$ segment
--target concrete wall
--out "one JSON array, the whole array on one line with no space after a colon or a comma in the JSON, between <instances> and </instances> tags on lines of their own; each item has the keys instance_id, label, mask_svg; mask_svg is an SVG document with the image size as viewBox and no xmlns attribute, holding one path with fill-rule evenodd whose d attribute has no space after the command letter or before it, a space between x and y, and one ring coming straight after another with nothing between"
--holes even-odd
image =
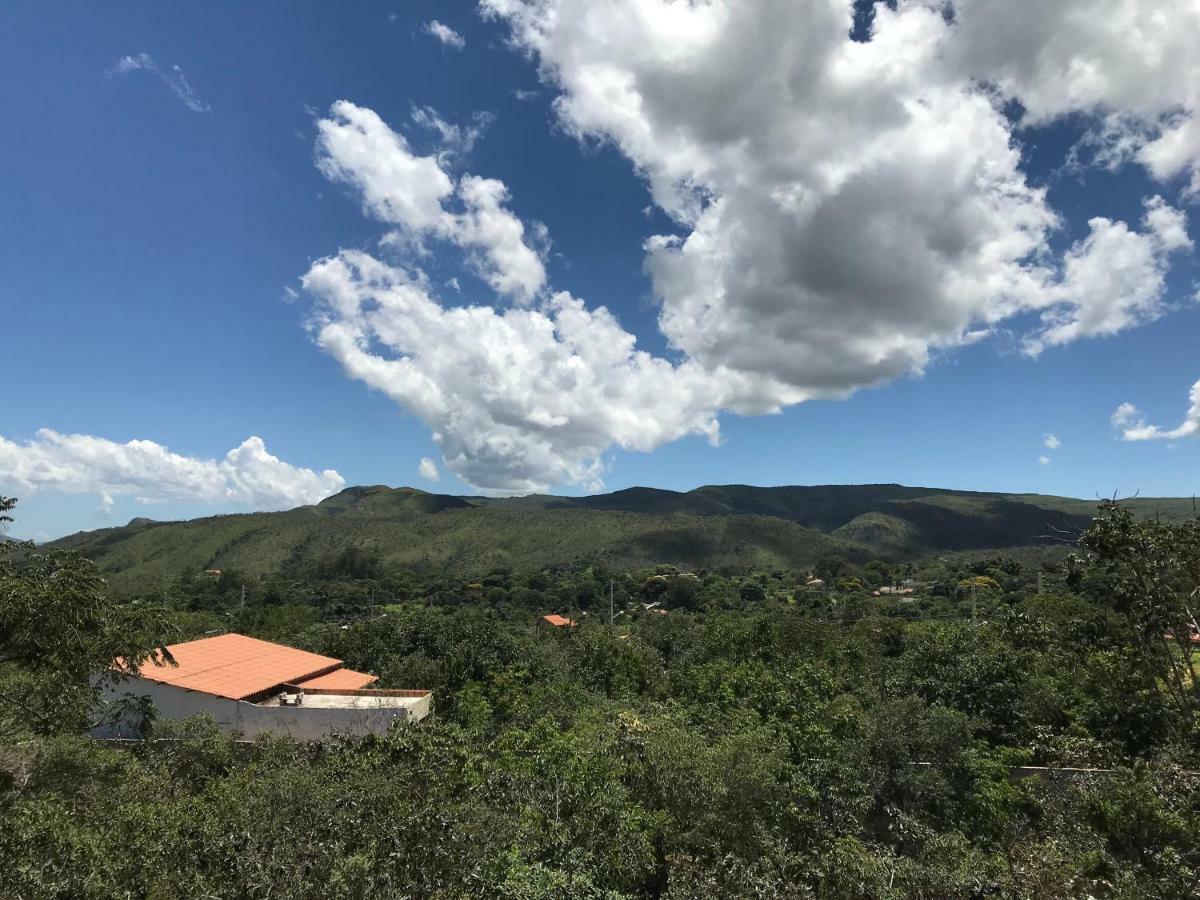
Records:
<instances>
[{"instance_id":1,"label":"concrete wall","mask_svg":"<svg viewBox=\"0 0 1200 900\"><path fill-rule=\"evenodd\" d=\"M367 709L306 708L302 705L298 707L261 707L247 703L240 703L238 729L244 737L253 738L264 734L289 735L298 740L319 739L336 732L360 735L371 733L384 734L395 721L407 722L409 710L404 707L389 707Z\"/></svg>"},{"instance_id":2,"label":"concrete wall","mask_svg":"<svg viewBox=\"0 0 1200 900\"><path fill-rule=\"evenodd\" d=\"M223 730L248 738L254 738L265 734L288 735L298 740L320 739L336 732L355 734L385 733L395 721L417 721L429 713L431 697L426 696L405 707L358 708L354 709L263 706L218 697L133 676L115 685L106 685L103 691L104 700L114 700L129 694L148 697L162 719L180 719L199 714L209 714ZM135 737L132 723L96 730L99 737Z\"/></svg>"},{"instance_id":3,"label":"concrete wall","mask_svg":"<svg viewBox=\"0 0 1200 900\"><path fill-rule=\"evenodd\" d=\"M102 699L109 701L120 699L127 694L146 697L152 702L161 718L174 720L200 714L210 715L222 729L231 732L237 729L239 701L232 700L201 692L192 691L138 677L129 677L115 684L107 682L103 685ZM135 723L118 723L113 726L100 729L93 733L101 737L136 737Z\"/></svg>"}]
</instances>

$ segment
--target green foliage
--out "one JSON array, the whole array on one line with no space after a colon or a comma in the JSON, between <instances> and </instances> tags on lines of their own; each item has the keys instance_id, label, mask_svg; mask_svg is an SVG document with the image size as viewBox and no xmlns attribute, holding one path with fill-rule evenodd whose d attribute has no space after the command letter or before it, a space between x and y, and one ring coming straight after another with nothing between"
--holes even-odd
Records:
<instances>
[{"instance_id":1,"label":"green foliage","mask_svg":"<svg viewBox=\"0 0 1200 900\"><path fill-rule=\"evenodd\" d=\"M624 568L610 557L531 567L492 565L471 574L397 568L379 528L360 533L358 551L329 544L271 574L238 563L211 577L199 566L171 582L164 610L110 597L94 568L73 554L16 552L0 565L3 683L22 704L3 707L9 727L0 744L0 897L239 897L780 898L1179 897L1194 895L1200 866L1200 745L1183 652L1161 636L1178 625L1195 583L1191 526L1139 522L1106 507L1085 538L1076 568L1027 566L1009 555L897 562L828 553L816 566L832 583L808 590L809 566L691 571L674 560ZM145 654L165 616L181 636L227 626L327 654L382 676L382 686L433 688L434 716L386 735L303 745L281 739L237 744L208 721L154 722L145 743L117 746L84 739L87 685L115 654ZM359 507L436 518L477 512L415 496L373 488L306 515L352 522ZM715 507L772 496L704 488L696 500ZM81 702L59 711L35 685L77 686ZM538 616L554 609L584 624L550 634L533 627ZM892 502L931 503L960 514L973 499L895 497ZM917 584L912 596L869 596L864 585ZM683 497L665 492L624 499L665 508ZM812 515L829 515L845 497L829 493ZM1045 775L1026 767L1067 765L1086 770ZM587 506L551 512L619 515ZM607 625L610 584L617 624Z\"/></svg>"},{"instance_id":2,"label":"green foliage","mask_svg":"<svg viewBox=\"0 0 1200 900\"><path fill-rule=\"evenodd\" d=\"M57 550L44 555L22 549L18 559L11 547L0 547L0 731L20 731L27 728L44 733L83 728L95 711L98 679L116 676L110 668L114 659L121 658L134 668L164 643L169 624L161 611L146 607L118 604L104 592L104 583L94 565L76 553Z\"/></svg>"},{"instance_id":3,"label":"green foliage","mask_svg":"<svg viewBox=\"0 0 1200 900\"><path fill-rule=\"evenodd\" d=\"M1128 508L1106 500L1097 519L1079 543L1092 557L1103 577L1103 583L1094 587L1106 603L1123 619L1130 644L1139 655L1143 667L1168 686L1180 706L1182 728L1192 728L1200 698L1200 681L1197 677L1190 637L1200 632L1197 626L1197 598L1200 594L1200 520L1178 523L1136 520Z\"/></svg>"},{"instance_id":4,"label":"green foliage","mask_svg":"<svg viewBox=\"0 0 1200 900\"><path fill-rule=\"evenodd\" d=\"M1035 560L1055 549L1053 543L1035 537L1049 532L1049 523L1085 529L1094 512L1088 503L1064 498L974 493L885 485L755 488L743 486L706 487L683 494L638 489L591 497L465 498L378 486L349 488L317 505L284 512L219 516L187 522L157 523L139 518L127 526L70 536L55 545L80 550L97 562L115 590L158 594L213 568L238 574L236 580L222 575L218 595L270 589L266 578L306 584L318 603L370 602L372 587L392 597L404 596L414 581L442 572L470 582L500 566L524 572L599 564L622 571L668 563L693 571L812 569L830 581L843 575L843 565L877 558L888 564L935 552L1020 548ZM1189 501L1139 499L1130 506L1139 515L1178 521L1192 515Z\"/></svg>"}]
</instances>

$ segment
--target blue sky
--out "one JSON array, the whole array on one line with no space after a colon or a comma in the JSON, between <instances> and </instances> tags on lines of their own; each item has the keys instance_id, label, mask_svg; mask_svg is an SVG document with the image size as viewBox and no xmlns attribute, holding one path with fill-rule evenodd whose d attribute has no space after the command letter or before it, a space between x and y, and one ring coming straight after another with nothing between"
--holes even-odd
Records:
<instances>
[{"instance_id":1,"label":"blue sky","mask_svg":"<svg viewBox=\"0 0 1200 900\"><path fill-rule=\"evenodd\" d=\"M1028 353L1044 308L1034 302L984 323L973 312L963 321L989 334L967 340L941 317L922 349L929 362L879 373L833 373L788 361L787 320L764 316L764 355L782 362L757 369L732 339L727 357L691 326L660 327L662 304L691 311L705 289L651 277L647 239L699 231L699 217L666 208L675 161L659 154L673 128L695 128L687 155L713 150L711 122L647 118L664 138L646 151L611 109L586 107L586 73L571 73L572 59L612 51L585 31L546 36L515 3L494 3L489 17L471 3L110 4L9 2L0 13L0 76L9 126L0 148L0 261L5 383L0 400L0 493L21 497L16 535L50 537L148 515L158 519L291 505L338 484L409 484L450 493L509 492L530 484L569 494L643 484L682 490L709 483L791 484L888 482L1091 497L1101 494L1186 495L1200 489L1200 440L1155 438L1186 420L1191 385L1200 378L1198 270L1192 248L1161 251L1153 310L1110 333L1084 333ZM425 280L440 305L539 310L553 291L568 291L591 312L604 305L640 348L676 368L697 360L706 382L694 392L695 418L650 430L605 424L603 433L559 444L495 411L511 398L469 398L444 415L351 373L348 360L320 344L329 302L300 283L316 262L343 250L365 251ZM1077 109L1047 108L1039 75L996 69L1033 115L1007 110L1024 180L1062 220L1022 265L1040 255L1059 285L1069 248L1087 239L1094 216L1125 223L1141 236L1144 199L1159 195L1194 238L1200 225L1187 167L1166 174L1135 156L1111 165L1085 161L1117 99L1082 99ZM364 214L369 174L332 178L317 163L338 157L318 143L318 124L344 99L404 137L410 158L435 160L457 186L469 173L504 182L503 220L524 223L523 241L545 266L531 301L489 287L488 238ZM565 430L656 411L625 400L593 416L587 401L572 405ZM446 123L479 131L470 149L452 146L412 114L425 107ZM1137 405L1136 420L1162 426L1149 440L1125 440L1110 419L1123 402ZM826 333L833 357L859 326L850 314L844 321L797 322L805 334ZM1177 110L1195 94L1125 100L1153 137L1157 104ZM256 481L237 469L208 471L254 435L270 457L247 453ZM159 469L108 445L150 441L175 453ZM706 198L767 196L714 173ZM452 373L430 361L444 394L486 374ZM405 355L374 332L361 345L378 359ZM423 245L419 251L380 248L388 232ZM461 37L462 47L440 41L428 25L435 19ZM649 85L663 84L628 59L612 59ZM38 436L40 429L93 439L71 445ZM423 457L437 465L437 483L417 474ZM1081 49L1119 67L1101 43ZM728 389L747 370L757 379L752 388ZM494 426L496 440L477 447L474 437ZM704 432L711 417L720 422L719 443ZM575 119L554 101L577 99ZM801 342L796 357L822 352Z\"/></svg>"}]
</instances>

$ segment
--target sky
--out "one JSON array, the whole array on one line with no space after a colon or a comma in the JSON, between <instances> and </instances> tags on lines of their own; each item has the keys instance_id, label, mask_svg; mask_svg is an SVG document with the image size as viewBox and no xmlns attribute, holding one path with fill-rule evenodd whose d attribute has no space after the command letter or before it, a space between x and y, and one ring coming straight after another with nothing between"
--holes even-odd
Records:
<instances>
[{"instance_id":1,"label":"sky","mask_svg":"<svg viewBox=\"0 0 1200 900\"><path fill-rule=\"evenodd\" d=\"M1200 225L1200 7L1190 0L905 0L891 5L833 0L591 0L58 4L10 0L0 8L0 91L8 124L0 149L0 492L20 499L11 535L41 539L129 521L297 507L354 484L408 485L454 494L584 493L643 485L884 483L1081 496L1188 496L1200 489L1200 271L1194 249Z\"/></svg>"}]
</instances>

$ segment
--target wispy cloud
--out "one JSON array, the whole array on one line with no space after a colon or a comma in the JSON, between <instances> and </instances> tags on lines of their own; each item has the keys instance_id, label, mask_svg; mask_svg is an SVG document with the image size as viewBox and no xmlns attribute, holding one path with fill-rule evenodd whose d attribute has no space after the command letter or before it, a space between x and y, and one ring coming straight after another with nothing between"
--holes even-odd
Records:
<instances>
[{"instance_id":1,"label":"wispy cloud","mask_svg":"<svg viewBox=\"0 0 1200 900\"><path fill-rule=\"evenodd\" d=\"M439 158L443 163L453 157L464 157L470 154L476 143L494 120L494 115L486 112L474 112L471 125L457 125L446 121L430 106L418 107L414 105L411 116L414 123L435 133L439 136L442 147Z\"/></svg>"},{"instance_id":2,"label":"wispy cloud","mask_svg":"<svg viewBox=\"0 0 1200 900\"><path fill-rule=\"evenodd\" d=\"M1043 455L1038 457L1039 464L1044 465L1050 465L1051 461L1050 457Z\"/></svg>"},{"instance_id":3,"label":"wispy cloud","mask_svg":"<svg viewBox=\"0 0 1200 900\"><path fill-rule=\"evenodd\" d=\"M1058 450L1061 446L1061 441L1052 433L1048 433L1044 435L1043 442L1045 447L1052 450Z\"/></svg>"},{"instance_id":4,"label":"wispy cloud","mask_svg":"<svg viewBox=\"0 0 1200 900\"><path fill-rule=\"evenodd\" d=\"M119 75L123 75L138 71L145 71L154 75L165 85L193 112L204 113L211 111L211 106L202 99L190 83L180 66L173 65L165 69L156 62L148 53L143 52L138 54L121 57L107 74L110 78Z\"/></svg>"},{"instance_id":5,"label":"wispy cloud","mask_svg":"<svg viewBox=\"0 0 1200 900\"><path fill-rule=\"evenodd\" d=\"M427 23L424 27L424 31L435 38L443 44L458 49L465 48L465 40L462 35L450 27L435 19Z\"/></svg>"}]
</instances>

